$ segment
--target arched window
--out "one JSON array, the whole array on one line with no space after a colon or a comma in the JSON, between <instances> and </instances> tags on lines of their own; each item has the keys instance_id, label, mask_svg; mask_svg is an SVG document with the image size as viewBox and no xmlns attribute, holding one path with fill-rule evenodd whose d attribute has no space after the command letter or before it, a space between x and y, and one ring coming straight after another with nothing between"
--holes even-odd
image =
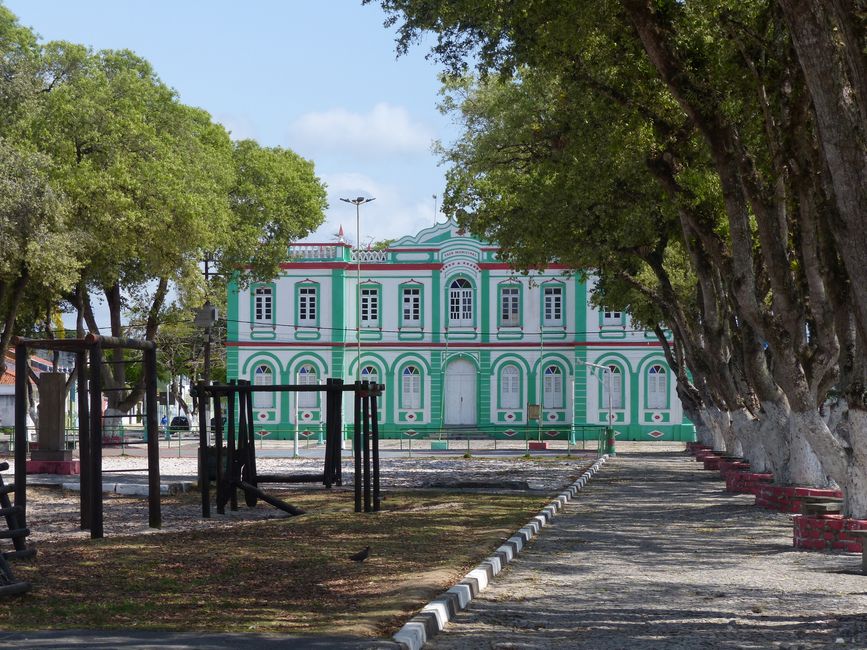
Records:
<instances>
[{"instance_id":1,"label":"arched window","mask_svg":"<svg viewBox=\"0 0 867 650\"><path fill-rule=\"evenodd\" d=\"M361 371L360 376L361 381L368 381L375 384L379 383L378 378L378 371L376 367L371 365L363 367Z\"/></svg>"},{"instance_id":2,"label":"arched window","mask_svg":"<svg viewBox=\"0 0 867 650\"><path fill-rule=\"evenodd\" d=\"M402 372L401 383L401 408L416 409L420 408L421 402L421 375L419 370L416 366L410 365L404 368Z\"/></svg>"},{"instance_id":3,"label":"arched window","mask_svg":"<svg viewBox=\"0 0 867 650\"><path fill-rule=\"evenodd\" d=\"M603 380L602 408L607 409L610 405L612 409L623 409L622 374L620 368L614 365L609 365L608 370L604 374ZM610 394L610 402L609 401L609 392Z\"/></svg>"},{"instance_id":4,"label":"arched window","mask_svg":"<svg viewBox=\"0 0 867 650\"><path fill-rule=\"evenodd\" d=\"M520 407L520 377L518 368L514 365L508 364L501 369L499 385L500 393L500 404L501 408L516 409Z\"/></svg>"},{"instance_id":5,"label":"arched window","mask_svg":"<svg viewBox=\"0 0 867 650\"><path fill-rule=\"evenodd\" d=\"M315 367L309 364L305 364L300 367L298 371L298 385L317 385L317 375ZM305 391L297 393L297 402L298 408L315 408L318 403L318 393Z\"/></svg>"},{"instance_id":6,"label":"arched window","mask_svg":"<svg viewBox=\"0 0 867 650\"><path fill-rule=\"evenodd\" d=\"M252 383L256 386L273 386L273 372L270 366L262 364L256 367L253 374ZM259 409L274 408L275 400L275 396L273 392L253 392L253 407Z\"/></svg>"},{"instance_id":7,"label":"arched window","mask_svg":"<svg viewBox=\"0 0 867 650\"><path fill-rule=\"evenodd\" d=\"M667 407L667 378L665 368L660 365L653 365L648 369L647 378L647 409L663 409Z\"/></svg>"},{"instance_id":8,"label":"arched window","mask_svg":"<svg viewBox=\"0 0 867 650\"><path fill-rule=\"evenodd\" d=\"M563 408L563 391L562 370L557 366L552 365L545 368L544 375L543 404L543 408Z\"/></svg>"},{"instance_id":9,"label":"arched window","mask_svg":"<svg viewBox=\"0 0 867 650\"><path fill-rule=\"evenodd\" d=\"M473 293L472 286L469 281L463 278L458 278L449 285L449 326L473 326Z\"/></svg>"}]
</instances>

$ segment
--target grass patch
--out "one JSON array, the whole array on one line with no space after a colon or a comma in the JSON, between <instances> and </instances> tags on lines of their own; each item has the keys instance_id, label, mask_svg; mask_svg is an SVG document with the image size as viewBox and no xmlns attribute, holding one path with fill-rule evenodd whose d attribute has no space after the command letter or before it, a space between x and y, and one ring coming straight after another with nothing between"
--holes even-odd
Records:
<instances>
[{"instance_id":1,"label":"grass patch","mask_svg":"<svg viewBox=\"0 0 867 650\"><path fill-rule=\"evenodd\" d=\"M14 563L16 577L34 583L31 593L0 601L0 616L6 631L54 628L114 629L125 628L203 631L310 633L338 632L381 637L395 632L411 613L450 586L546 504L548 499L533 495L506 495L408 491L386 493L381 513L355 515L351 491L292 491L288 499L309 513L300 517L241 522L228 528L41 544L35 561ZM372 548L369 560L360 564L348 560L349 555L369 544ZM195 499L198 495L182 495L173 499Z\"/></svg>"}]
</instances>

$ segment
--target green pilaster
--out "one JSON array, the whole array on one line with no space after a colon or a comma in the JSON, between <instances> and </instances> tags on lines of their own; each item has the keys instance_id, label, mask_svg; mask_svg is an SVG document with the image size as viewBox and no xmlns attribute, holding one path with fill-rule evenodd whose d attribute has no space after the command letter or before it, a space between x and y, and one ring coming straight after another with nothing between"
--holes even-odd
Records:
<instances>
[{"instance_id":1,"label":"green pilaster","mask_svg":"<svg viewBox=\"0 0 867 650\"><path fill-rule=\"evenodd\" d=\"M636 439L642 427L639 415L639 407L640 397L638 388L639 384L638 380L639 376L638 372L630 372L630 380L632 389L630 391L630 409L631 419L626 423L628 433L631 439Z\"/></svg>"},{"instance_id":2,"label":"green pilaster","mask_svg":"<svg viewBox=\"0 0 867 650\"><path fill-rule=\"evenodd\" d=\"M438 269L431 272L431 283L432 319L432 342L436 343L442 341L441 289L441 273Z\"/></svg>"},{"instance_id":3,"label":"green pilaster","mask_svg":"<svg viewBox=\"0 0 867 650\"><path fill-rule=\"evenodd\" d=\"M586 282L574 281L575 291L574 303L575 313L575 340L582 343L587 341L587 299L588 301Z\"/></svg>"},{"instance_id":4,"label":"green pilaster","mask_svg":"<svg viewBox=\"0 0 867 650\"><path fill-rule=\"evenodd\" d=\"M573 425L582 425L587 424L587 401L588 397L587 386L587 368L581 363L587 360L587 348L583 346L575 348L575 359L576 357L573 402L574 406L573 413Z\"/></svg>"},{"instance_id":5,"label":"green pilaster","mask_svg":"<svg viewBox=\"0 0 867 650\"><path fill-rule=\"evenodd\" d=\"M347 316L346 309L346 273L344 269L332 269L332 292L331 302L332 322L332 340L338 344L346 341ZM331 370L330 376L348 378L348 368L344 365L346 361L346 348L342 346L334 346L332 349Z\"/></svg>"},{"instance_id":6,"label":"green pilaster","mask_svg":"<svg viewBox=\"0 0 867 650\"><path fill-rule=\"evenodd\" d=\"M481 301L480 305L481 315L481 330L482 334L481 339L482 342L489 342L491 339L490 317L492 312L497 314L497 310L491 310L489 306L490 294L490 271L486 270L482 270L481 275Z\"/></svg>"},{"instance_id":7,"label":"green pilaster","mask_svg":"<svg viewBox=\"0 0 867 650\"><path fill-rule=\"evenodd\" d=\"M346 313L345 286L346 274L344 269L333 269L331 289L332 293L331 300L332 325L333 329L332 334L332 340L335 342L342 342L346 340Z\"/></svg>"},{"instance_id":8,"label":"green pilaster","mask_svg":"<svg viewBox=\"0 0 867 650\"><path fill-rule=\"evenodd\" d=\"M230 281L228 286L227 305L227 341L236 343L239 339L239 322L240 318L239 299L239 290L236 278L233 277ZM235 346L227 346L226 351L227 375L227 379L238 378L239 367L238 369L239 349Z\"/></svg>"},{"instance_id":9,"label":"green pilaster","mask_svg":"<svg viewBox=\"0 0 867 650\"><path fill-rule=\"evenodd\" d=\"M483 426L491 423L491 354L490 350L484 349L480 351L479 361L480 365L479 390L478 403L477 405L479 417L478 424Z\"/></svg>"},{"instance_id":10,"label":"green pilaster","mask_svg":"<svg viewBox=\"0 0 867 650\"><path fill-rule=\"evenodd\" d=\"M575 328L575 360L582 362L587 361L588 351L585 344L588 338L587 327L587 290L586 283L578 281L571 284L576 288L573 302L574 306ZM573 425L587 425L587 374L586 367L576 362L573 402Z\"/></svg>"},{"instance_id":11,"label":"green pilaster","mask_svg":"<svg viewBox=\"0 0 867 650\"><path fill-rule=\"evenodd\" d=\"M439 428L443 427L443 415L442 406L444 382L444 378L442 360L442 353L436 349L431 351L430 355L431 377L431 416L430 418L432 427Z\"/></svg>"}]
</instances>

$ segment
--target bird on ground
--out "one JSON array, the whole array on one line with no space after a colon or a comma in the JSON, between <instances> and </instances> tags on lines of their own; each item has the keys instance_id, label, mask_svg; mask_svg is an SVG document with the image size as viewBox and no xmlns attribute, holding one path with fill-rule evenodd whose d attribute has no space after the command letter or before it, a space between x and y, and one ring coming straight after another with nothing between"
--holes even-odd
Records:
<instances>
[{"instance_id":1,"label":"bird on ground","mask_svg":"<svg viewBox=\"0 0 867 650\"><path fill-rule=\"evenodd\" d=\"M364 549L348 557L351 561L362 562L369 557L370 550L370 546L366 546Z\"/></svg>"}]
</instances>

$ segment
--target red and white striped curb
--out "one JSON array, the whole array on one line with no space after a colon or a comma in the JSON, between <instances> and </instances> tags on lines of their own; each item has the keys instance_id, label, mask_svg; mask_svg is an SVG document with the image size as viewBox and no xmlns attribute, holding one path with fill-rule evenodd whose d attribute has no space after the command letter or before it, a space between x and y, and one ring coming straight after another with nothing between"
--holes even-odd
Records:
<instances>
[{"instance_id":1,"label":"red and white striped curb","mask_svg":"<svg viewBox=\"0 0 867 650\"><path fill-rule=\"evenodd\" d=\"M572 499L581 490L608 459L608 455L603 455L574 482L495 551L494 555L488 557L472 570L457 584L423 607L421 611L403 626L392 638L406 650L419 650L425 643L442 630L449 621L456 617L459 612L466 608L470 601L486 588L491 580L496 575L523 550L524 546L548 524L562 507Z\"/></svg>"}]
</instances>

